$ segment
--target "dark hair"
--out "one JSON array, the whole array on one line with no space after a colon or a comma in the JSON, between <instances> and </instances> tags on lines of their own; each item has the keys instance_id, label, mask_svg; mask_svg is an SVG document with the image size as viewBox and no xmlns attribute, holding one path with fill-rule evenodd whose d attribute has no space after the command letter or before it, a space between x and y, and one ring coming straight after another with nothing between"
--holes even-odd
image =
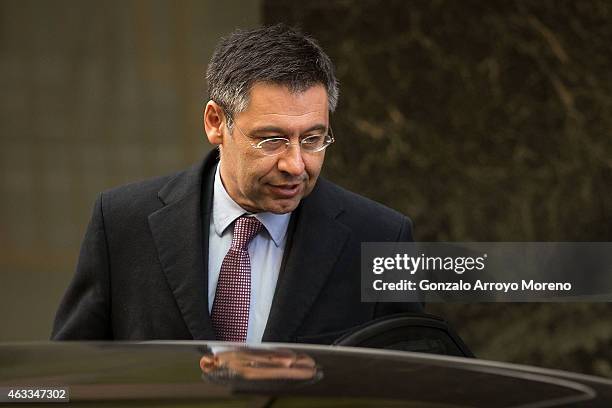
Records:
<instances>
[{"instance_id":1,"label":"dark hair","mask_svg":"<svg viewBox=\"0 0 612 408\"><path fill-rule=\"evenodd\" d=\"M206 75L209 97L223 108L227 115L228 125L232 123L233 115L246 109L249 101L249 92L255 83L272 83L286 86L293 92L302 92L317 84L323 84L327 90L329 110L334 112L338 99L338 82L335 76L333 63L314 39L284 24L279 24L247 30L237 30L219 42L209 63Z\"/></svg>"}]
</instances>

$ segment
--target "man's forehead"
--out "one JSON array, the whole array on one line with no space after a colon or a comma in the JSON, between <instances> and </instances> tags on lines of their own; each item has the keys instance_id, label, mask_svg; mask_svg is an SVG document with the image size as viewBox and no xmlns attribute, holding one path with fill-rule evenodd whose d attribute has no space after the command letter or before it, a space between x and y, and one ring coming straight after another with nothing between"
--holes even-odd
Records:
<instances>
[{"instance_id":1,"label":"man's forehead","mask_svg":"<svg viewBox=\"0 0 612 408\"><path fill-rule=\"evenodd\" d=\"M301 118L316 117L323 117L327 118L328 112L328 99L325 87L321 84L316 84L302 91L294 91L283 85L263 83L258 83L251 88L249 96L249 103L246 110L243 113L253 119L258 116L284 117L297 119Z\"/></svg>"}]
</instances>

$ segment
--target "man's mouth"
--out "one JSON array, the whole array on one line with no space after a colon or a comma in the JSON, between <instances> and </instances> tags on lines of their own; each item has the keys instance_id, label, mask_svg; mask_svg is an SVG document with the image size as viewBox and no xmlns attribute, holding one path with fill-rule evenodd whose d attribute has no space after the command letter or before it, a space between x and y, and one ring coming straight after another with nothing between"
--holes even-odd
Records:
<instances>
[{"instance_id":1,"label":"man's mouth","mask_svg":"<svg viewBox=\"0 0 612 408\"><path fill-rule=\"evenodd\" d=\"M269 184L272 191L275 195L284 198L292 198L296 196L300 192L302 184L300 183L296 183L292 184Z\"/></svg>"}]
</instances>

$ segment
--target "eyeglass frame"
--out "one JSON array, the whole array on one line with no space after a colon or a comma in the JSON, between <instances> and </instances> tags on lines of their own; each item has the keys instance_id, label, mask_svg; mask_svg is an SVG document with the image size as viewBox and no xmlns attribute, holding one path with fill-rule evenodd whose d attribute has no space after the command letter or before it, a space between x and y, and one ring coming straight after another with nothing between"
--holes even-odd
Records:
<instances>
[{"instance_id":1,"label":"eyeglass frame","mask_svg":"<svg viewBox=\"0 0 612 408\"><path fill-rule=\"evenodd\" d=\"M328 126L327 133L324 137L329 137L330 139L329 143L317 150L308 150L303 148L302 143L310 137L321 136L319 135L314 135L308 136L302 139L296 143L292 143L289 138L283 137L274 137L265 139L255 144L252 140L253 138L245 134L242 130L237 124L234 119L233 124L246 139L248 139L249 143L254 149L261 150L262 154L266 156L276 156L284 153L289 150L290 146L294 145L299 146L300 150L307 153L317 153L323 151L328 147L335 142L331 126ZM278 152L278 153L269 154L265 154L261 145L271 140L285 140L285 149ZM226 127L229 131L229 127L226 121Z\"/></svg>"}]
</instances>

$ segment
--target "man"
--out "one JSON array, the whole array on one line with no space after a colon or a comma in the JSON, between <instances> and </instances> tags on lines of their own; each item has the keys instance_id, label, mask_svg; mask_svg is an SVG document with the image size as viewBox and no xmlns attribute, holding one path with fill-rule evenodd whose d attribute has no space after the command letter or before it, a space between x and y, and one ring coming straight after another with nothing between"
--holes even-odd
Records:
<instances>
[{"instance_id":1,"label":"man","mask_svg":"<svg viewBox=\"0 0 612 408\"><path fill-rule=\"evenodd\" d=\"M319 178L327 147L334 142L328 116L335 109L338 98L338 86L330 59L312 39L282 25L244 31L236 31L218 44L207 71L210 100L204 109L204 127L209 141L218 147L198 165L177 174L120 187L99 195L82 247L76 274L58 310L52 335L53 339L183 339L330 343L350 329L375 318L397 312L422 310L419 304L367 303L360 302L360 244L369 241L412 241L411 225L407 217Z\"/></svg>"}]
</instances>

